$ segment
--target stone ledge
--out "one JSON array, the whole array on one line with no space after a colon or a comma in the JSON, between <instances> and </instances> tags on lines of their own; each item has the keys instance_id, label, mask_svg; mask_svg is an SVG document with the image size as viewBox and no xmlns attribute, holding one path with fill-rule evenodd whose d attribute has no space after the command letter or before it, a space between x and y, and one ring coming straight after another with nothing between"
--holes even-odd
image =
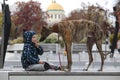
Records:
<instances>
[{"instance_id":1,"label":"stone ledge","mask_svg":"<svg viewBox=\"0 0 120 80\"><path fill-rule=\"evenodd\" d=\"M115 72L109 71L111 72L107 71L109 72L102 71L98 72L100 71L93 72L91 71L87 71L75 72L70 72L56 71L43 71L45 72L41 71L42 72L38 71L23 71L19 72L8 72L9 76L120 76L120 72Z\"/></svg>"}]
</instances>

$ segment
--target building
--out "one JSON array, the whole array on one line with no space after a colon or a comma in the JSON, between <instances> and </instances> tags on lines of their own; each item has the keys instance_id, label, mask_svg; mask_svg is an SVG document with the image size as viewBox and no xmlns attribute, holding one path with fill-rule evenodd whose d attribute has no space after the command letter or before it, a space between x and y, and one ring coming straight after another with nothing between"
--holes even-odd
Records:
<instances>
[{"instance_id":1,"label":"building","mask_svg":"<svg viewBox=\"0 0 120 80\"><path fill-rule=\"evenodd\" d=\"M63 7L59 4L55 2L57 1L53 0L52 0L52 4L49 5L47 9L47 14L48 12L49 17L47 17L47 22L50 24L52 24L60 21L65 18L65 13Z\"/></svg>"}]
</instances>

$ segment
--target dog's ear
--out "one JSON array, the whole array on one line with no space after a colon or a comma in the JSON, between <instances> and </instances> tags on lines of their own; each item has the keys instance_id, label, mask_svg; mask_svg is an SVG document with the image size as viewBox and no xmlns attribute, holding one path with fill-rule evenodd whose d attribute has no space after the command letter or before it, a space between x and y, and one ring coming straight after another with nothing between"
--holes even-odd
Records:
<instances>
[{"instance_id":1,"label":"dog's ear","mask_svg":"<svg viewBox=\"0 0 120 80\"><path fill-rule=\"evenodd\" d=\"M44 26L43 25L42 30L48 30L48 28Z\"/></svg>"},{"instance_id":2,"label":"dog's ear","mask_svg":"<svg viewBox=\"0 0 120 80\"><path fill-rule=\"evenodd\" d=\"M46 29L45 25L44 27L43 25L42 29Z\"/></svg>"},{"instance_id":3,"label":"dog's ear","mask_svg":"<svg viewBox=\"0 0 120 80\"><path fill-rule=\"evenodd\" d=\"M52 31L52 27L47 28L51 31Z\"/></svg>"}]
</instances>

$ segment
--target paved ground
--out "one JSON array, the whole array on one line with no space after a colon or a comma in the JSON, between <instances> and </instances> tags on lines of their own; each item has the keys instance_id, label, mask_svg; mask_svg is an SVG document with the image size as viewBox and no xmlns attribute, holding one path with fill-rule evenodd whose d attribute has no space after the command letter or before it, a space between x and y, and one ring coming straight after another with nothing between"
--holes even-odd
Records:
<instances>
[{"instance_id":1,"label":"paved ground","mask_svg":"<svg viewBox=\"0 0 120 80\"><path fill-rule=\"evenodd\" d=\"M84 69L88 63L88 57L87 53L83 53L85 52L77 54L72 54L72 58L73 62L72 71L82 71L83 67ZM20 57L21 59L21 54L18 54L8 53L7 52L5 61L5 65L4 69L11 69L15 70L18 69L22 69L21 66ZM104 71L120 71L120 53L119 55L117 51L115 51L115 56L112 58L109 57L109 54L108 56L106 60L105 59ZM41 56L40 57L41 60L46 61L47 61L56 65L59 65L59 58L58 54L51 53L47 52L49 53L45 53ZM95 71L99 68L100 64L100 57L98 53L94 53L93 55L94 61L89 70L91 71ZM60 57L62 64L62 65L66 65L67 63L67 57L62 54L61 53Z\"/></svg>"}]
</instances>

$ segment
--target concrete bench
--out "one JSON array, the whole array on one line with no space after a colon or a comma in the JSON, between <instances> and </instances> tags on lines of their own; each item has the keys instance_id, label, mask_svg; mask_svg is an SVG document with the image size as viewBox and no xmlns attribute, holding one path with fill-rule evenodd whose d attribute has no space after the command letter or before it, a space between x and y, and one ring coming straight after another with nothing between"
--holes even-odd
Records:
<instances>
[{"instance_id":1,"label":"concrete bench","mask_svg":"<svg viewBox=\"0 0 120 80\"><path fill-rule=\"evenodd\" d=\"M86 44L72 44L72 53L87 52L87 48ZM103 52L110 52L109 45L102 44L102 48ZM96 46L97 45L93 45L92 51L93 53L98 52L98 50Z\"/></svg>"},{"instance_id":2,"label":"concrete bench","mask_svg":"<svg viewBox=\"0 0 120 80\"><path fill-rule=\"evenodd\" d=\"M48 52L53 51L54 53L58 53L58 44L40 44L44 50L44 52ZM85 51L86 53L87 51L87 49L86 44L73 44L72 47L72 53L76 53ZM20 53L23 49L23 45L25 44L16 44L12 45L8 45L7 50L7 51L17 53L15 52ZM103 52L110 52L110 48L109 50L108 45L106 46L104 43L102 46ZM96 45L94 45L92 51L93 52L98 52Z\"/></svg>"},{"instance_id":3,"label":"concrete bench","mask_svg":"<svg viewBox=\"0 0 120 80\"><path fill-rule=\"evenodd\" d=\"M54 53L58 53L58 44L52 44L54 43L50 44L40 44L45 52L49 52L52 51Z\"/></svg>"},{"instance_id":4,"label":"concrete bench","mask_svg":"<svg viewBox=\"0 0 120 80\"><path fill-rule=\"evenodd\" d=\"M76 53L83 52L83 51L87 52L87 49L86 44L72 44L72 53Z\"/></svg>"},{"instance_id":5,"label":"concrete bench","mask_svg":"<svg viewBox=\"0 0 120 80\"><path fill-rule=\"evenodd\" d=\"M58 44L40 44L42 47L44 51L44 54L42 56L38 56L41 58L48 61L50 57L48 56L51 54L59 53L58 52ZM19 53L19 57L20 56L23 50L23 48L24 44L16 44L12 45L8 45L7 50L7 52L12 53L14 53L15 57L15 58L19 58L18 55Z\"/></svg>"},{"instance_id":6,"label":"concrete bench","mask_svg":"<svg viewBox=\"0 0 120 80\"><path fill-rule=\"evenodd\" d=\"M7 47L7 51L10 52L17 53L21 53L23 49L23 45L25 44L16 44L12 45L8 45Z\"/></svg>"},{"instance_id":7,"label":"concrete bench","mask_svg":"<svg viewBox=\"0 0 120 80\"><path fill-rule=\"evenodd\" d=\"M72 44L72 53L74 53L78 54L78 61L83 61L89 58L88 55L87 47L86 44ZM99 53L97 48L96 45L93 45L92 51L93 55L93 57L95 61L100 60L100 57L97 57L100 55L96 53ZM105 54L111 53L110 52L109 45L102 44L102 49Z\"/></svg>"},{"instance_id":8,"label":"concrete bench","mask_svg":"<svg viewBox=\"0 0 120 80\"><path fill-rule=\"evenodd\" d=\"M23 49L24 44L16 44L12 45L8 45L7 50L9 52L17 53L21 53ZM58 44L40 44L42 47L44 51L44 52L48 52L53 51L55 53L59 52L58 51Z\"/></svg>"}]
</instances>

